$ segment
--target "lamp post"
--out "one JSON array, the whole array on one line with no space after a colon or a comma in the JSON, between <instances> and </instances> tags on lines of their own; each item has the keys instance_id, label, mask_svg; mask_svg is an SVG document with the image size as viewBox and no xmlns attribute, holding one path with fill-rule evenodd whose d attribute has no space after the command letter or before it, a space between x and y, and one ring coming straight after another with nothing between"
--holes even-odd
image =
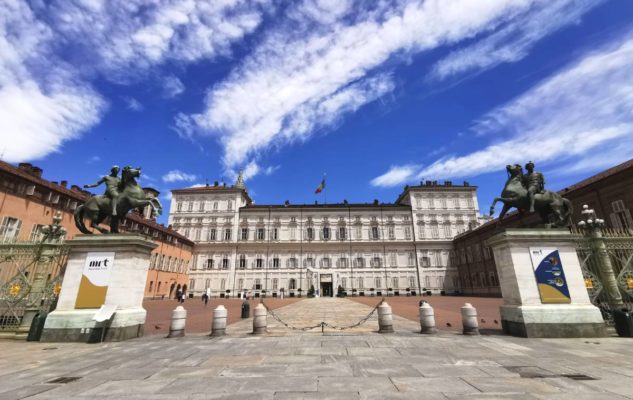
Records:
<instances>
[{"instance_id":1,"label":"lamp post","mask_svg":"<svg viewBox=\"0 0 633 400\"><path fill-rule=\"evenodd\" d=\"M580 229L584 231L589 238L592 250L596 258L599 273L607 298L611 310L619 309L624 306L623 299L618 286L616 278L610 258L608 254L606 244L603 237L602 230L605 224L603 219L598 218L594 210L589 208L588 205L583 205L583 209L581 213L584 219L577 224Z\"/></svg>"}]
</instances>

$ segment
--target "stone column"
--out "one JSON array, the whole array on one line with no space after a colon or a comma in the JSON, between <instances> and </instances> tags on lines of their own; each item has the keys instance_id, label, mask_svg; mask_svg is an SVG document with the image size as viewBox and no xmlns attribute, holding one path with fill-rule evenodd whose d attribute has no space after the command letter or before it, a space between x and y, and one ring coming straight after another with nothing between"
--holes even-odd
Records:
<instances>
[{"instance_id":1,"label":"stone column","mask_svg":"<svg viewBox=\"0 0 633 400\"><path fill-rule=\"evenodd\" d=\"M217 337L218 336L224 336L226 332L226 328L228 313L227 309L222 305L218 305L213 312L212 329L211 336Z\"/></svg>"},{"instance_id":2,"label":"stone column","mask_svg":"<svg viewBox=\"0 0 633 400\"><path fill-rule=\"evenodd\" d=\"M261 302L254 308L253 315L253 334L265 334L267 330L267 311L265 306Z\"/></svg>"},{"instance_id":3,"label":"stone column","mask_svg":"<svg viewBox=\"0 0 633 400\"><path fill-rule=\"evenodd\" d=\"M185 326L186 322L187 310L181 306L177 306L172 313L172 317L169 332L167 338L179 337L183 337L185 334Z\"/></svg>"},{"instance_id":4,"label":"stone column","mask_svg":"<svg viewBox=\"0 0 633 400\"><path fill-rule=\"evenodd\" d=\"M580 236L570 234L567 229L508 229L486 240L493 251L504 302L500 309L503 331L514 336L531 337L600 337L605 335L605 327L600 311L591 304L585 285L575 245ZM544 268L541 272L547 277L551 277L550 282L538 282L535 270L541 268L534 265L535 253L546 253L557 254L558 259L552 261L561 263L555 268Z\"/></svg>"},{"instance_id":5,"label":"stone column","mask_svg":"<svg viewBox=\"0 0 633 400\"><path fill-rule=\"evenodd\" d=\"M428 302L424 302L419 308L419 312L421 328L421 334L433 334L437 333L434 316L434 310Z\"/></svg>"},{"instance_id":6,"label":"stone column","mask_svg":"<svg viewBox=\"0 0 633 400\"><path fill-rule=\"evenodd\" d=\"M387 302L383 300L379 306L377 307L379 328L379 333L394 333L393 326L393 321L392 308Z\"/></svg>"},{"instance_id":7,"label":"stone column","mask_svg":"<svg viewBox=\"0 0 633 400\"><path fill-rule=\"evenodd\" d=\"M477 317L477 310L469 303L465 303L463 307L461 307L461 311L463 331L463 335L479 335L479 329Z\"/></svg>"}]
</instances>

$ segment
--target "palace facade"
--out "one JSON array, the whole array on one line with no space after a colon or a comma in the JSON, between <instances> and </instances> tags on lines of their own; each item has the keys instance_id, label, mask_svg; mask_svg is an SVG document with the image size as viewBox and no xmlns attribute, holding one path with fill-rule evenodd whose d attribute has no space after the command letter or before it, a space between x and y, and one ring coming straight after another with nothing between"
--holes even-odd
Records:
<instances>
[{"instance_id":1,"label":"palace facade","mask_svg":"<svg viewBox=\"0 0 633 400\"><path fill-rule=\"evenodd\" d=\"M390 293L396 295L425 291L453 293L459 289L457 271L448 263L453 240L456 235L481 224L475 187L468 184L454 185L450 182L425 181L418 186L407 186L394 203L351 204L346 202L334 204L285 204L255 205L241 179L234 186L216 185L172 190L169 225L195 243L193 257L189 273L189 292L197 296L210 291L212 296L236 295L248 291L257 296L265 293L270 296L306 294L312 287L317 295L333 296L341 286L348 294L370 295Z\"/></svg>"}]
</instances>

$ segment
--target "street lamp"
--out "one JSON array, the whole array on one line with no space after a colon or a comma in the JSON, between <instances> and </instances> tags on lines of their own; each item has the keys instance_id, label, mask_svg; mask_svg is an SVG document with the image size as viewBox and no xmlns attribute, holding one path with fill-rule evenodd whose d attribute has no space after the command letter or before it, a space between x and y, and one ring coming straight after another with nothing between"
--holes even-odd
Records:
<instances>
[{"instance_id":1,"label":"street lamp","mask_svg":"<svg viewBox=\"0 0 633 400\"><path fill-rule=\"evenodd\" d=\"M581 213L584 219L578 222L577 226L589 237L592 250L596 258L599 274L606 292L608 302L611 310L622 308L624 305L623 299L619 289L611 261L604 238L602 234L602 229L605 224L604 220L597 217L595 211L585 204Z\"/></svg>"}]
</instances>

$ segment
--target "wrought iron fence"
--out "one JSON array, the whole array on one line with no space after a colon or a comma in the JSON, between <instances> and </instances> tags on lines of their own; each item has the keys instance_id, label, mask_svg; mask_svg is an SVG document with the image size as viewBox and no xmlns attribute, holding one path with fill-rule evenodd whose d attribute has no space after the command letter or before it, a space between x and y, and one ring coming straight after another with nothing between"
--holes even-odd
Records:
<instances>
[{"instance_id":1,"label":"wrought iron fence","mask_svg":"<svg viewBox=\"0 0 633 400\"><path fill-rule=\"evenodd\" d=\"M17 331L21 328L26 330L31 323L25 319L32 319L37 312L52 310L56 303L61 287L63 276L63 271L67 261L68 249L63 240L64 230L59 226L59 222L47 227L44 236L39 240L0 242L0 332Z\"/></svg>"},{"instance_id":2,"label":"wrought iron fence","mask_svg":"<svg viewBox=\"0 0 633 400\"><path fill-rule=\"evenodd\" d=\"M618 230L603 228L601 232L601 237L597 239L586 234L577 244L577 253L580 260L583 275L588 293L592 303L600 309L606 322L613 325L612 311L601 273L601 259L595 241L602 240L605 246L606 253L613 269L616 282L626 308L633 309L633 230ZM575 230L573 233L583 234L582 231Z\"/></svg>"}]
</instances>

